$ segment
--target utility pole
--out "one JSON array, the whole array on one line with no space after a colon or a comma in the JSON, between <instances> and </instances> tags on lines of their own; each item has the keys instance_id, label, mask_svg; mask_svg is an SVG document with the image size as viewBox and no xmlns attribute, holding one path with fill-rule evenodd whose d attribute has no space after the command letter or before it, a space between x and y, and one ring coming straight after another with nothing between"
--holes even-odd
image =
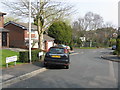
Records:
<instances>
[{"instance_id":1,"label":"utility pole","mask_svg":"<svg viewBox=\"0 0 120 90\"><path fill-rule=\"evenodd\" d=\"M31 64L31 0L29 0L29 58Z\"/></svg>"},{"instance_id":2,"label":"utility pole","mask_svg":"<svg viewBox=\"0 0 120 90\"><path fill-rule=\"evenodd\" d=\"M118 3L118 35L120 35L120 0Z\"/></svg>"}]
</instances>

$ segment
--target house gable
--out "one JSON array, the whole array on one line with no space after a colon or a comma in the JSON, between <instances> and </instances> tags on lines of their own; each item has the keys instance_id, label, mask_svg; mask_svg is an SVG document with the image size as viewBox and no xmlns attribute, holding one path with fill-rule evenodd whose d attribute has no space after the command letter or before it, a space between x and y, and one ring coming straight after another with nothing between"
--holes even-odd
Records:
<instances>
[{"instance_id":1,"label":"house gable","mask_svg":"<svg viewBox=\"0 0 120 90\"><path fill-rule=\"evenodd\" d=\"M29 23L23 23L10 21L4 24L6 25L3 26L6 26L10 24L12 24L21 28L24 30L28 30L29 28ZM32 24L31 27L32 31L37 30L37 26Z\"/></svg>"},{"instance_id":2,"label":"house gable","mask_svg":"<svg viewBox=\"0 0 120 90\"><path fill-rule=\"evenodd\" d=\"M21 29L23 28L19 27L12 23L10 23L6 25L5 26L4 28L9 30L9 40L10 44L9 42L10 46L11 47L24 47L24 30L26 29Z\"/></svg>"},{"instance_id":3,"label":"house gable","mask_svg":"<svg viewBox=\"0 0 120 90\"><path fill-rule=\"evenodd\" d=\"M7 25L12 24L24 30L28 30L27 29L26 27L16 23L12 21L8 21L10 22L5 23L4 27L9 26Z\"/></svg>"}]
</instances>

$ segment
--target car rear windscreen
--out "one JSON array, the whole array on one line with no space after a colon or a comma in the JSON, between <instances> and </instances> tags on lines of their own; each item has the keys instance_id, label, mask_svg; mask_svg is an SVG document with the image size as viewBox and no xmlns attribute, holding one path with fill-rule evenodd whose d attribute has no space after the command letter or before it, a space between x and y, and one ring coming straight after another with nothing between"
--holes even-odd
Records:
<instances>
[{"instance_id":1,"label":"car rear windscreen","mask_svg":"<svg viewBox=\"0 0 120 90\"><path fill-rule=\"evenodd\" d=\"M60 54L64 53L64 49L62 48L50 48L50 53L59 54Z\"/></svg>"}]
</instances>

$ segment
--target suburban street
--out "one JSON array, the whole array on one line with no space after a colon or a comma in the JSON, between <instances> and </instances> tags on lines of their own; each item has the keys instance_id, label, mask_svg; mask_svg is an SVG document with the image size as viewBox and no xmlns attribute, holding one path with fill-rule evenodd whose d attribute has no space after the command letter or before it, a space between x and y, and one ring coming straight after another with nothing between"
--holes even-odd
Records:
<instances>
[{"instance_id":1,"label":"suburban street","mask_svg":"<svg viewBox=\"0 0 120 90\"><path fill-rule=\"evenodd\" d=\"M24 80L21 81L11 85L5 88L117 88L118 86L118 63L107 60L102 59L101 56L107 53L113 51L109 49L105 49L103 48L101 49L75 49L75 53L71 54L70 57L71 62L70 67L69 69L65 69L61 67L60 68L56 67L57 68L52 68L52 67L47 69L46 71L36 75L28 79Z\"/></svg>"}]
</instances>

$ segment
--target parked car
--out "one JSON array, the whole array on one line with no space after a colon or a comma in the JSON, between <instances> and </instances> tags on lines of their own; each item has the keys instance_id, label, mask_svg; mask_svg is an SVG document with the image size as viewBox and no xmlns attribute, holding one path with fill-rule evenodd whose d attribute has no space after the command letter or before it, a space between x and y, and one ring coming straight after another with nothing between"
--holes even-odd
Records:
<instances>
[{"instance_id":1,"label":"parked car","mask_svg":"<svg viewBox=\"0 0 120 90\"><path fill-rule=\"evenodd\" d=\"M116 45L113 45L112 48L112 50L115 50L116 49Z\"/></svg>"},{"instance_id":2,"label":"parked car","mask_svg":"<svg viewBox=\"0 0 120 90\"><path fill-rule=\"evenodd\" d=\"M67 49L69 53L70 49L70 47L62 44L56 46L61 47L63 47Z\"/></svg>"},{"instance_id":3,"label":"parked car","mask_svg":"<svg viewBox=\"0 0 120 90\"><path fill-rule=\"evenodd\" d=\"M70 50L70 46L66 46L67 49Z\"/></svg>"},{"instance_id":4,"label":"parked car","mask_svg":"<svg viewBox=\"0 0 120 90\"><path fill-rule=\"evenodd\" d=\"M44 65L45 67L53 65L51 66L63 66L67 69L69 69L70 59L69 58L69 54L66 48L62 47L57 47L59 46L55 47L57 46L53 47L51 47L47 53L46 53L44 61Z\"/></svg>"},{"instance_id":5,"label":"parked car","mask_svg":"<svg viewBox=\"0 0 120 90\"><path fill-rule=\"evenodd\" d=\"M66 48L66 45L60 44L56 46L58 47L62 47Z\"/></svg>"}]
</instances>

